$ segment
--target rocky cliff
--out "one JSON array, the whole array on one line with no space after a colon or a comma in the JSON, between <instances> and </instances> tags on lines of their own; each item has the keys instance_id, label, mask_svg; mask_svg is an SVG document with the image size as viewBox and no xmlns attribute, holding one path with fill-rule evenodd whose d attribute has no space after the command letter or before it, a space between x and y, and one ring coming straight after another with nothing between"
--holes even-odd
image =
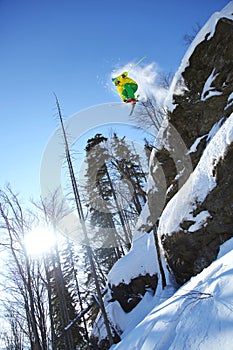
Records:
<instances>
[{"instance_id":1,"label":"rocky cliff","mask_svg":"<svg viewBox=\"0 0 233 350\"><path fill-rule=\"evenodd\" d=\"M139 302L148 289L155 293L158 288L163 288L173 278L179 286L200 272L215 260L221 245L233 235L233 71L233 1L219 13L215 13L197 35L183 59L179 69L175 75L166 102L167 114L157 138L151 155L148 188L148 200L137 226L132 247L128 255L118 261L109 274L109 291L107 299L109 304L118 302L117 310L119 316L119 306L126 312L130 312ZM112 316L112 320L120 330L122 326L117 317Z\"/></svg>"},{"instance_id":2,"label":"rocky cliff","mask_svg":"<svg viewBox=\"0 0 233 350\"><path fill-rule=\"evenodd\" d=\"M186 187L194 185L189 179L200 163L204 154L217 132L222 128L233 111L233 35L232 6L228 6L221 15L215 14L199 34L184 60L180 70L177 74L173 83L173 90L170 96L170 107L167 125L161 133L159 149L154 155L154 163L151 168L156 183L156 170L154 173L156 162L160 162L165 175L167 187L169 188L165 195L165 203L169 203L174 195L182 188L183 183L187 182ZM218 142L210 156L212 164L210 166L212 174L208 173L209 181L215 182L204 198L186 197L186 207L190 209L188 213L184 214L172 232L166 232L166 224L159 228L159 233L166 260L178 283L182 284L206 267L216 258L221 244L233 236L233 175L232 171L233 161L233 145L230 138L224 149L224 153L219 155L217 151ZM181 140L187 149L186 154L179 154ZM202 216L202 223L194 227L197 218ZM172 211L171 216L179 213L176 211ZM195 182L202 181L202 175ZM172 220L176 218L170 218L166 216L166 220ZM179 170L176 163L180 161ZM211 22L216 22L213 28ZM212 153L216 153L214 158ZM208 157L204 162L208 162Z\"/></svg>"}]
</instances>

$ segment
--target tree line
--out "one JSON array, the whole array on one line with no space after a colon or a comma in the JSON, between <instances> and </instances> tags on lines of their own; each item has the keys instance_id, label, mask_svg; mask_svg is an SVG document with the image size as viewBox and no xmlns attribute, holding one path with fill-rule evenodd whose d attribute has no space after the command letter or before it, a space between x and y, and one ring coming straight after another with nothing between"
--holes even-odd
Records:
<instances>
[{"instance_id":1,"label":"tree line","mask_svg":"<svg viewBox=\"0 0 233 350\"><path fill-rule=\"evenodd\" d=\"M86 170L84 183L76 184L75 171L72 167L67 139L65 139L66 154L73 193L73 199L80 216L82 227L89 236L91 230L91 243L86 241L80 244L59 233L58 222L67 214L63 203L59 202L56 192L51 194L49 198L39 200L29 209L25 208L22 199L8 186L0 191L0 217L1 239L0 247L2 259L1 280L1 313L2 323L0 338L6 349L58 350L91 349L96 348L92 341L91 330L97 316L100 312L104 318L110 345L120 340L117 331L109 322L103 303L108 272L117 260L127 253L131 246L132 234L136 220L146 201L146 192L145 188L147 175L141 159L133 144L128 144L126 139L114 133L110 138L98 133L86 141ZM55 243L47 252L39 256L33 256L25 247L25 237L36 227L44 227L53 232L56 238ZM142 106L152 122L151 127L158 129L162 119L156 108L156 102L149 98ZM57 100L58 111L62 122L60 107ZM149 150L149 144L145 142L145 148Z\"/></svg>"},{"instance_id":2,"label":"tree line","mask_svg":"<svg viewBox=\"0 0 233 350\"><path fill-rule=\"evenodd\" d=\"M55 192L49 199L34 203L35 210L25 209L23 203L18 195L14 193L10 186L0 192L0 206L1 250L5 252L2 264L2 316L5 325L2 329L1 337L6 349L34 349L38 350L57 349L87 349L91 346L90 337L92 325L99 310L99 304L93 272L88 254L91 254L98 283L100 293L104 293L108 273L113 264L130 249L133 225L146 199L145 189L146 175L140 163L138 155L133 152L123 138L119 139L116 133L110 142L103 135L98 134L88 140L86 148L87 158L86 184L79 190L88 205L88 214L85 219L87 227L92 229L92 244L94 248L88 253L84 247L60 235L57 229L57 223L65 213L63 203L59 203ZM25 246L25 237L35 227L43 227L53 231L56 237L56 243L49 251L39 257L31 255ZM115 183L125 177L130 183L132 202L127 203L123 200L119 188L115 189ZM80 318L69 329L69 324L81 312ZM98 170L93 181L93 167ZM111 143L111 150L115 155L109 153ZM94 150L94 144L99 146Z\"/></svg>"}]
</instances>

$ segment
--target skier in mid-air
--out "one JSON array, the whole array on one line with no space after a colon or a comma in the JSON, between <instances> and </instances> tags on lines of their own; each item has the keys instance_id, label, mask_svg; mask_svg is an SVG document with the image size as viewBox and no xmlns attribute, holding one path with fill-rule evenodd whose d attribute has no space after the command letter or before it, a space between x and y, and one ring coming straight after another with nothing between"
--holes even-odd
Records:
<instances>
[{"instance_id":1,"label":"skier in mid-air","mask_svg":"<svg viewBox=\"0 0 233 350\"><path fill-rule=\"evenodd\" d=\"M139 65L146 57L147 56L143 56L137 63L132 66L128 72L126 71L124 72L120 75L114 78L112 78L112 82L114 83L119 94L123 102L127 103L131 103L132 107L130 114L131 115L132 115L136 104L138 101L139 95L135 96L135 94L138 88L138 83L128 76L129 71L130 71Z\"/></svg>"},{"instance_id":2,"label":"skier in mid-air","mask_svg":"<svg viewBox=\"0 0 233 350\"><path fill-rule=\"evenodd\" d=\"M128 72L123 72L122 74L115 78L112 78L112 80L115 85L122 100L127 103L134 103L138 101L137 97L135 97L135 94L138 88L138 84L134 80L129 77L128 76Z\"/></svg>"}]
</instances>

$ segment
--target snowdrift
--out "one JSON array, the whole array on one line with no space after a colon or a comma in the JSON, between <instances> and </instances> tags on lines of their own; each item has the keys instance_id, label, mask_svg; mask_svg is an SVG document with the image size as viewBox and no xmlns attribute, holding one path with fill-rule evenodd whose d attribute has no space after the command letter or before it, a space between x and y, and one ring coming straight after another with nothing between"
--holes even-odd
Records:
<instances>
[{"instance_id":1,"label":"snowdrift","mask_svg":"<svg viewBox=\"0 0 233 350\"><path fill-rule=\"evenodd\" d=\"M126 336L122 335L123 340L117 345L111 347L111 350L123 350L127 349L134 350L205 350L209 349L222 350L232 350L233 320L233 238L222 246L218 259L198 275L194 277L177 291L174 295L152 309L142 322L140 323ZM160 297L166 297L166 291Z\"/></svg>"}]
</instances>

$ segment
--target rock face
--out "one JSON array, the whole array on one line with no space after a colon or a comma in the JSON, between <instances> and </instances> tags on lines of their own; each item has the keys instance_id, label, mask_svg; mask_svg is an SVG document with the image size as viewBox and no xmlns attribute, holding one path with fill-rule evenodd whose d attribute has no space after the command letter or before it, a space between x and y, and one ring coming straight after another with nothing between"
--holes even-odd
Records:
<instances>
[{"instance_id":1,"label":"rock face","mask_svg":"<svg viewBox=\"0 0 233 350\"><path fill-rule=\"evenodd\" d=\"M166 193L164 203L168 203L174 195L178 192L182 185L178 183L184 175L178 172L175 159L171 152L173 143L171 130L175 129L180 137L176 142L179 149L180 138L187 148L192 168L190 175L198 165L203 153L215 132L229 117L233 111L233 68L233 21L228 18L220 18L216 26L214 35L210 38L210 33L206 34L205 39L196 46L189 59L189 64L181 73L174 86L173 101L175 109L169 113L168 123L162 132L160 148L155 154L153 166L154 170L157 161L161 163L166 179L166 185L171 188ZM213 177L216 181L216 185L202 202L193 203L193 210L191 214L195 217L200 213L204 211L209 213L202 227L189 231L194 221L184 220L179 223L179 229L173 232L161 232L161 240L167 262L179 284L183 284L192 276L200 272L216 258L220 245L228 239L233 236L233 145L229 144L224 155L213 164ZM157 184L157 175L155 170L153 177ZM185 161L180 156L179 161L185 165ZM154 197L148 199L154 202ZM183 182L187 181L187 175Z\"/></svg>"},{"instance_id":2,"label":"rock face","mask_svg":"<svg viewBox=\"0 0 233 350\"><path fill-rule=\"evenodd\" d=\"M167 261L178 283L182 284L211 264L212 261L216 259L220 245L233 236L233 175L232 171L233 159L233 143L227 149L223 159L221 159L213 169L214 174L217 181L217 185L208 195L202 203L197 203L196 207L193 213L194 217L204 211L210 214L203 226L194 231L189 232L190 225L193 225L193 221L184 221L180 222L180 229L172 234L172 236L163 234L162 241Z\"/></svg>"},{"instance_id":3,"label":"rock face","mask_svg":"<svg viewBox=\"0 0 233 350\"><path fill-rule=\"evenodd\" d=\"M122 308L125 312L130 312L140 301L144 295L147 289L154 291L156 290L158 279L157 275L153 275L145 274L147 275L137 277L132 279L130 284L126 284L122 283L116 286L115 285L111 286L112 296L111 302L117 300L120 304Z\"/></svg>"},{"instance_id":4,"label":"rock face","mask_svg":"<svg viewBox=\"0 0 233 350\"><path fill-rule=\"evenodd\" d=\"M226 118L233 112L233 104L226 109L228 98L232 92L233 80L233 72L232 68L233 58L233 24L232 20L221 18L217 24L214 36L209 39L207 33L206 39L197 46L194 51L189 60L190 64L185 70L182 75L183 81L186 87L183 95L173 95L174 101L177 106L172 114L171 112L169 121L176 129L189 150L197 138L208 134L214 124L222 118ZM207 136L205 136L196 151L191 154L192 162L195 168L205 147ZM211 75L215 76L210 87L203 91L204 86ZM181 83L178 80L177 84Z\"/></svg>"}]
</instances>

